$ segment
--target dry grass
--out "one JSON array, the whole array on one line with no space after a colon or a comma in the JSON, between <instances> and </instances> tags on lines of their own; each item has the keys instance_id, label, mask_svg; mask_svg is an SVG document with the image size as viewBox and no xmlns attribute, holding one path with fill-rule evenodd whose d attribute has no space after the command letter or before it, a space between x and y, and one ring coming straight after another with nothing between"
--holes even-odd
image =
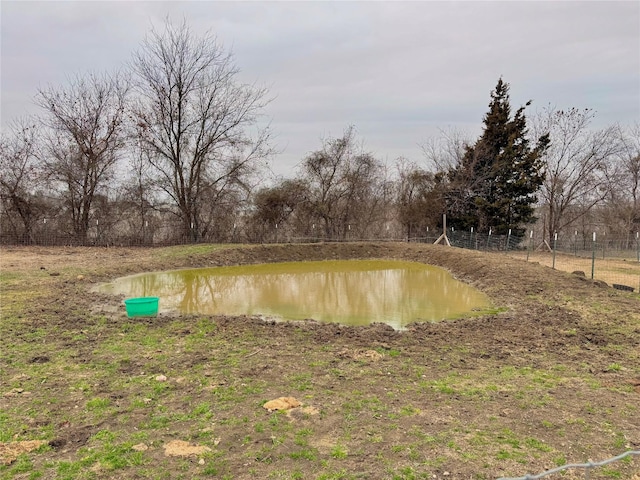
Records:
<instances>
[{"instance_id":1,"label":"dry grass","mask_svg":"<svg viewBox=\"0 0 640 480\"><path fill-rule=\"evenodd\" d=\"M583 257L557 253L555 259L555 269L562 271L571 272L579 271L583 272L587 278L591 278L592 262L594 266L594 279L606 282L608 285L619 284L626 285L634 288L636 293L640 287L640 263L633 259L596 258L594 264L591 257ZM554 265L553 255L549 252L536 252L528 255L529 262L534 262L552 268ZM509 255L522 259L527 259L527 253L515 253Z\"/></svg>"},{"instance_id":2,"label":"dry grass","mask_svg":"<svg viewBox=\"0 0 640 480\"><path fill-rule=\"evenodd\" d=\"M220 478L233 479L394 480L411 479L484 480L542 472L559 465L609 458L639 447L640 431L640 297L535 264L496 254L425 245L391 244L328 244L223 248L204 246L164 249L0 249L0 443L46 441L36 450L20 452L8 465L0 453L0 479L51 478L84 480L126 478L173 479ZM326 259L395 258L439 265L488 294L495 303L496 313L444 322L418 323L401 333L379 323L362 328L312 322L273 323L250 317L161 315L152 319L127 319L120 298L89 293L95 283L135 272L188 267ZM593 469L589 479L638 479L639 457ZM266 401L283 396L296 397L302 408L267 411ZM584 472L577 469L561 476L567 480L584 480ZM165 455L166 447L178 445L186 455ZM207 447L196 454L189 448Z\"/></svg>"}]
</instances>

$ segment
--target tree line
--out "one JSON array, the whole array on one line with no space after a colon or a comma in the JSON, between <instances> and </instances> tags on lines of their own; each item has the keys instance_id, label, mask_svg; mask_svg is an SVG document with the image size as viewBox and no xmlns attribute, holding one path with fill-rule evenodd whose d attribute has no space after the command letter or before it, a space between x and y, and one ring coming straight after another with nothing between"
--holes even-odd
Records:
<instances>
[{"instance_id":1,"label":"tree line","mask_svg":"<svg viewBox=\"0 0 640 480\"><path fill-rule=\"evenodd\" d=\"M525 112L530 102L512 112L508 84L500 78L492 92L480 137L474 140L453 129L423 143L421 163L400 158L390 167L365 150L354 126L347 126L340 137L323 139L318 149L303 158L292 178L281 178L265 186L268 159L275 154L268 129L260 128L260 118L270 99L268 90L258 85L241 83L233 56L211 34L195 35L185 23L177 26L167 22L161 31L152 30L122 71L73 76L65 85L38 89L35 98L42 114L16 120L0 139L0 226L4 234L35 244L44 230L86 245L97 239L104 243L261 242L296 237L335 240L375 238L409 239L422 237L429 228L441 228L444 213L451 228L520 236L535 224L549 240L556 232L593 231L632 236L640 229L640 125L592 130L593 110L547 108L527 119Z\"/></svg>"}]
</instances>

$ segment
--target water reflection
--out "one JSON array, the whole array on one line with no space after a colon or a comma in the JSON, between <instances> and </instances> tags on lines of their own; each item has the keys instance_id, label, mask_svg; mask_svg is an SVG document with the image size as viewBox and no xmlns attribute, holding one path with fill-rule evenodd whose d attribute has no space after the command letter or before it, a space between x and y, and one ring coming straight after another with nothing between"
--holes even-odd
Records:
<instances>
[{"instance_id":1,"label":"water reflection","mask_svg":"<svg viewBox=\"0 0 640 480\"><path fill-rule=\"evenodd\" d=\"M287 320L312 319L352 325L364 325L374 322L385 322L398 329L416 320L430 321L456 317L477 309L488 308L488 300L481 292L456 280L445 270L420 263L388 260L352 260L344 261L297 262L169 271L125 277L100 287L101 291L131 296L160 296L161 311L176 310L185 313L220 314L234 315L247 314Z\"/></svg>"}]
</instances>

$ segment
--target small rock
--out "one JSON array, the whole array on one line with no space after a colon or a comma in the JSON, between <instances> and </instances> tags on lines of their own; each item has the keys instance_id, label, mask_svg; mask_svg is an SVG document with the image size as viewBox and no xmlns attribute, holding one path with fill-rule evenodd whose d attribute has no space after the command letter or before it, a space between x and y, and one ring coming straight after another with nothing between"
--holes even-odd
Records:
<instances>
[{"instance_id":1,"label":"small rock","mask_svg":"<svg viewBox=\"0 0 640 480\"><path fill-rule=\"evenodd\" d=\"M155 379L156 381L163 382L167 380L167 377L164 375L159 375L155 377Z\"/></svg>"},{"instance_id":2,"label":"small rock","mask_svg":"<svg viewBox=\"0 0 640 480\"><path fill-rule=\"evenodd\" d=\"M201 458L201 460L200 458L198 462L200 465L204 465L205 464L205 460Z\"/></svg>"},{"instance_id":3,"label":"small rock","mask_svg":"<svg viewBox=\"0 0 640 480\"><path fill-rule=\"evenodd\" d=\"M149 447L145 444L144 443L140 443L140 444L133 445L131 448L136 451L144 451L148 450Z\"/></svg>"},{"instance_id":4,"label":"small rock","mask_svg":"<svg viewBox=\"0 0 640 480\"><path fill-rule=\"evenodd\" d=\"M272 400L265 403L262 407L270 412L276 410L286 410L300 406L301 404L298 400L293 397L279 397L278 399Z\"/></svg>"}]
</instances>

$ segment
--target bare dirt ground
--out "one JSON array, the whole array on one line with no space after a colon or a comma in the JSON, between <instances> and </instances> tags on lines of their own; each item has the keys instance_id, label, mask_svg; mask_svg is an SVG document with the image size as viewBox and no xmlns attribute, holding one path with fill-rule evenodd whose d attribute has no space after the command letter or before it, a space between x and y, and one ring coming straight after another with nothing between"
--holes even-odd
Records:
<instances>
[{"instance_id":1,"label":"bare dirt ground","mask_svg":"<svg viewBox=\"0 0 640 480\"><path fill-rule=\"evenodd\" d=\"M174 247L166 249L4 248L0 250L2 317L0 329L0 456L18 441L47 440L40 449L0 461L1 478L250 478L483 479L524 476L569 463L603 460L640 447L640 297L597 282L505 256L431 245L358 243L232 247ZM132 273L187 267L348 258L398 258L443 266L459 279L487 292L496 307L495 314L436 323L417 323L400 333L381 323L362 328L315 322L275 323L247 317L161 316L150 319L127 319L121 299L90 293L94 284ZM630 458L590 471L590 478L633 478L640 470L640 458ZM283 410L262 408L266 401L292 396L301 406ZM177 441L190 453L170 456L165 448ZM562 478L584 478L584 471L571 471Z\"/></svg>"}]
</instances>

